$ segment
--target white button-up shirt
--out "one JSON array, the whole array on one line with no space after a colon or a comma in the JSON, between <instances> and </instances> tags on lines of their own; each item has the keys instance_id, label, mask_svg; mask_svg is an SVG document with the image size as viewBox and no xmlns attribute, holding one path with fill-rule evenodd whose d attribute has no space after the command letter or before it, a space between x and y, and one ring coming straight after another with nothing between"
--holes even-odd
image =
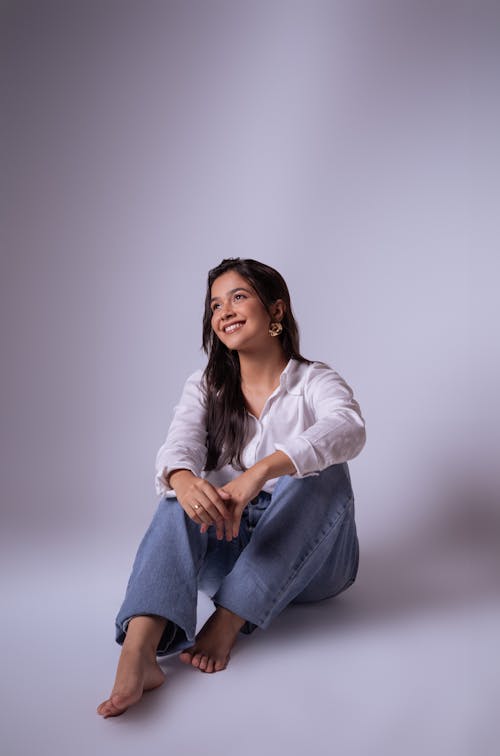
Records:
<instances>
[{"instance_id":1,"label":"white button-up shirt","mask_svg":"<svg viewBox=\"0 0 500 756\"><path fill-rule=\"evenodd\" d=\"M295 477L299 478L316 474L332 464L344 462L358 455L365 443L365 425L357 402L350 387L336 371L321 362L303 363L291 358L280 377L280 384L267 399L259 419L249 412L249 431L242 455L243 463L247 469L261 459L278 450L283 451L292 461L296 469ZM202 370L198 370L187 379L165 441L157 453L155 486L158 496L176 496L167 482L168 475L175 469L187 469L211 482L215 486L222 486L242 473L229 464L207 473L203 470L206 460L206 409L202 387ZM267 480L263 490L272 492L277 479Z\"/></svg>"}]
</instances>

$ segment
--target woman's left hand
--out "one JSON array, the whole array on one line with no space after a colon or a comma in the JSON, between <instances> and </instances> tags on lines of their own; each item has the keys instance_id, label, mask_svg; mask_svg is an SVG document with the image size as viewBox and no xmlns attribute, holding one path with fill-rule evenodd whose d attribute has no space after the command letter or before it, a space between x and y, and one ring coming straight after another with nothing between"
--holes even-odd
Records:
<instances>
[{"instance_id":1,"label":"woman's left hand","mask_svg":"<svg viewBox=\"0 0 500 756\"><path fill-rule=\"evenodd\" d=\"M232 508L233 520L233 538L238 536L242 514L245 508L251 500L255 498L261 491L266 479L256 468L250 468L223 486L221 490L231 495L231 500L226 501L226 506Z\"/></svg>"},{"instance_id":2,"label":"woman's left hand","mask_svg":"<svg viewBox=\"0 0 500 756\"><path fill-rule=\"evenodd\" d=\"M225 506L231 510L233 527L233 538L238 536L242 513L249 502L258 495L267 481L273 478L285 475L291 475L297 472L295 465L289 456L279 449L259 461L240 475L223 486L216 489L223 498ZM209 525L203 524L200 532L207 532ZM223 494L229 494L231 499L227 501Z\"/></svg>"},{"instance_id":3,"label":"woman's left hand","mask_svg":"<svg viewBox=\"0 0 500 756\"><path fill-rule=\"evenodd\" d=\"M231 509L233 518L233 538L238 536L242 513L249 502L259 494L267 478L256 467L252 467L247 470L237 477L218 489L219 493L224 492L231 496L231 500L225 500L225 505ZM208 528L202 525L202 532Z\"/></svg>"}]
</instances>

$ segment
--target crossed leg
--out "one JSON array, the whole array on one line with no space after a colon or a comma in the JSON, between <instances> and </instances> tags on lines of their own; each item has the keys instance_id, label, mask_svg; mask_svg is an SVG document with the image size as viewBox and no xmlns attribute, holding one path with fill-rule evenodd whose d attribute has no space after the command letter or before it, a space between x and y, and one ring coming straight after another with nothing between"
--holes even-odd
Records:
<instances>
[{"instance_id":1,"label":"crossed leg","mask_svg":"<svg viewBox=\"0 0 500 756\"><path fill-rule=\"evenodd\" d=\"M335 586L325 595L332 595L345 585L347 572L352 573L353 547L355 532L353 507L349 515L353 522L351 529L341 527L353 496L348 477L344 471L345 465L336 465L322 472L318 477L296 480L286 477L280 479L273 495L273 508L266 508L261 524L214 596L217 608L196 638L193 646L180 654L181 661L209 674L225 669L238 634L246 619L265 628L282 609L301 594L335 548L334 570ZM127 594L129 598L122 607L119 619L133 615L128 625L111 696L101 703L97 710L102 717L118 716L141 699L144 692L161 686L166 678L156 661L156 655L167 621L159 613L170 616L171 604L162 599L169 584L148 583L146 592L143 580L151 575L170 575L168 564L164 564L167 555L185 566L186 575L185 584L191 586L191 592L186 599L181 618L175 617L176 625L184 630L186 637L193 637L197 588L197 573L207 545L199 540L199 532L173 502L160 502L154 525L150 527L138 554ZM155 594L156 608L148 615L133 614L137 609L137 595ZM258 602L249 600L253 595L250 589L257 584L276 588L265 592ZM269 545L275 542L280 543L280 554L288 554L288 559L269 559L274 552ZM141 569L153 559L156 569ZM287 591L278 590L286 583ZM308 596L308 600L315 600L318 596ZM290 521L294 522L295 528L288 527ZM170 527L164 527L166 516ZM311 506L302 506L305 499ZM276 602L276 589L280 595Z\"/></svg>"}]
</instances>

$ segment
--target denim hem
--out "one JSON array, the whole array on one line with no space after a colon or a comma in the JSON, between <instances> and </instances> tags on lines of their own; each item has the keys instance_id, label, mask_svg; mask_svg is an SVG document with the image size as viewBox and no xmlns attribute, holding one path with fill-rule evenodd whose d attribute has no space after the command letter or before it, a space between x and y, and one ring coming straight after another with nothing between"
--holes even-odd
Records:
<instances>
[{"instance_id":1,"label":"denim hem","mask_svg":"<svg viewBox=\"0 0 500 756\"><path fill-rule=\"evenodd\" d=\"M156 656L162 656L180 651L193 645L195 639L190 639L183 628L171 620L165 618L167 622L157 647ZM123 645L126 635L129 623L134 617L141 616L163 616L155 612L147 612L146 611L133 614L120 622L115 622L116 631L115 640L119 645Z\"/></svg>"}]
</instances>

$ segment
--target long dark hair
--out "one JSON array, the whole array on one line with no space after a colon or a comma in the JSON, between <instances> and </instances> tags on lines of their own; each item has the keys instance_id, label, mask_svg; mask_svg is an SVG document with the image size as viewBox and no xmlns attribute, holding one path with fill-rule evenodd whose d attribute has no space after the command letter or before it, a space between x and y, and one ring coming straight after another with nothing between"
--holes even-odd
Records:
<instances>
[{"instance_id":1,"label":"long dark hair","mask_svg":"<svg viewBox=\"0 0 500 756\"><path fill-rule=\"evenodd\" d=\"M208 472L229 463L240 469L244 468L241 458L248 430L248 420L241 385L240 363L237 351L228 349L212 330L211 286L218 277L230 270L234 270L248 281L259 297L267 311L277 299L283 300L286 309L282 320L283 330L279 336L286 358L293 358L301 362L311 362L300 354L298 327L293 314L287 285L280 273L270 266L252 259L228 258L209 271L203 321L203 348L209 357L204 373L207 405L207 458L205 468Z\"/></svg>"}]
</instances>

